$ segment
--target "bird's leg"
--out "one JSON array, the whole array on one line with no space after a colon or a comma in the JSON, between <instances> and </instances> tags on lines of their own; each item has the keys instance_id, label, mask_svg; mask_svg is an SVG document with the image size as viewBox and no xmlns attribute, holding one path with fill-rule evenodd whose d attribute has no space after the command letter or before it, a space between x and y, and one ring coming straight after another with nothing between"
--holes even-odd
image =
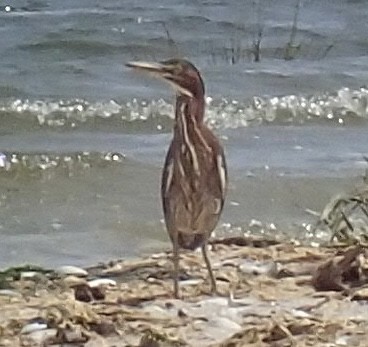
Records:
<instances>
[{"instance_id":1,"label":"bird's leg","mask_svg":"<svg viewBox=\"0 0 368 347\"><path fill-rule=\"evenodd\" d=\"M202 254L206 264L207 269L209 274L211 285L211 293L213 294L217 293L217 289L216 282L215 278L213 274L211 265L210 261L208 257L207 250L207 244L206 242L203 246L202 244Z\"/></svg>"},{"instance_id":2,"label":"bird's leg","mask_svg":"<svg viewBox=\"0 0 368 347\"><path fill-rule=\"evenodd\" d=\"M174 296L177 300L179 297L179 287L178 283L179 269L179 250L178 239L178 235L177 231L174 235L173 240L173 272L174 292Z\"/></svg>"}]
</instances>

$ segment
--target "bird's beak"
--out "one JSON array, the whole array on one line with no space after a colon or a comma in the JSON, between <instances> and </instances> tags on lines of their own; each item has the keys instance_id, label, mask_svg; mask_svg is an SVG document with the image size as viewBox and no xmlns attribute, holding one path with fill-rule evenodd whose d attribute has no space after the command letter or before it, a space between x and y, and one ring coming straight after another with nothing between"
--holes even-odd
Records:
<instances>
[{"instance_id":1,"label":"bird's beak","mask_svg":"<svg viewBox=\"0 0 368 347\"><path fill-rule=\"evenodd\" d=\"M165 62L159 63L161 62L149 62L137 61L135 62L129 62L125 64L126 66L134 69L140 71L148 73L154 77L157 77L164 80L170 84L179 94L183 94L193 98L193 94L189 90L185 89L181 86L177 76L175 72L178 68L178 66L174 64L169 64Z\"/></svg>"},{"instance_id":2,"label":"bird's beak","mask_svg":"<svg viewBox=\"0 0 368 347\"><path fill-rule=\"evenodd\" d=\"M162 64L163 63L149 62L137 61L135 62L129 62L125 64L128 67L135 69L139 71L147 72L155 76L163 78L167 77L172 76L172 72L176 66L172 65Z\"/></svg>"}]
</instances>

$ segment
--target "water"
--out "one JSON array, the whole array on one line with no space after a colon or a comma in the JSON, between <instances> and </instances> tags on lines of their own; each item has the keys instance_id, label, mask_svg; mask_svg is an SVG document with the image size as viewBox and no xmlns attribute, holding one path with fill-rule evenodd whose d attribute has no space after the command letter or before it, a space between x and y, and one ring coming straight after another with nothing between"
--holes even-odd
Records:
<instances>
[{"instance_id":1,"label":"water","mask_svg":"<svg viewBox=\"0 0 368 347\"><path fill-rule=\"evenodd\" d=\"M170 246L163 227L159 192L160 172L171 135L174 95L164 84L128 70L122 63L132 60L159 60L174 56L187 57L199 67L206 82L207 96L207 122L222 139L226 149L231 180L226 207L217 232L245 231L276 233L302 239L306 237L306 227L317 219L307 211L321 211L332 195L351 188L360 181L366 170L368 89L364 87L368 77L366 1L301 1L295 40L290 51L294 59L284 60L294 18L295 0L269 1L155 1L72 1L18 0L0 4L0 254L0 267L24 262L52 266L63 264L86 265L113 258L129 257ZM260 26L262 28L261 61L255 64L252 43Z\"/></svg>"}]
</instances>

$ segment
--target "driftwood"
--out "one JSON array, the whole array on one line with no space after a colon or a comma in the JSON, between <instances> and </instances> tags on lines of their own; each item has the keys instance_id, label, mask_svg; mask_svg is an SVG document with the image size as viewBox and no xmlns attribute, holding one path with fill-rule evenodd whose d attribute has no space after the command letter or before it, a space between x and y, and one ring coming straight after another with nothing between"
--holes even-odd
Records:
<instances>
[{"instance_id":1,"label":"driftwood","mask_svg":"<svg viewBox=\"0 0 368 347\"><path fill-rule=\"evenodd\" d=\"M336 256L328 260L317 268L312 279L312 283L315 289L321 291L345 291L351 286L363 279L360 278L360 268L359 257L364 251L361 246L357 246L351 248L344 252L344 254Z\"/></svg>"}]
</instances>

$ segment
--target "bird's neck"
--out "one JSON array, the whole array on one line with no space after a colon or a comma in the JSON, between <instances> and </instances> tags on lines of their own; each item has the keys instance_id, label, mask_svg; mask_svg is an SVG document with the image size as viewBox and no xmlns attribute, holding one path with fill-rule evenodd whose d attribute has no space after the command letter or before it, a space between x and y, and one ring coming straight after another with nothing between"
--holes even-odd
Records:
<instances>
[{"instance_id":1,"label":"bird's neck","mask_svg":"<svg viewBox=\"0 0 368 347\"><path fill-rule=\"evenodd\" d=\"M195 98L186 96L178 96L177 99L176 104L175 125L176 129L175 133L179 134L184 137L185 132L189 133L202 126L203 126L203 122L205 106L204 97Z\"/></svg>"}]
</instances>

